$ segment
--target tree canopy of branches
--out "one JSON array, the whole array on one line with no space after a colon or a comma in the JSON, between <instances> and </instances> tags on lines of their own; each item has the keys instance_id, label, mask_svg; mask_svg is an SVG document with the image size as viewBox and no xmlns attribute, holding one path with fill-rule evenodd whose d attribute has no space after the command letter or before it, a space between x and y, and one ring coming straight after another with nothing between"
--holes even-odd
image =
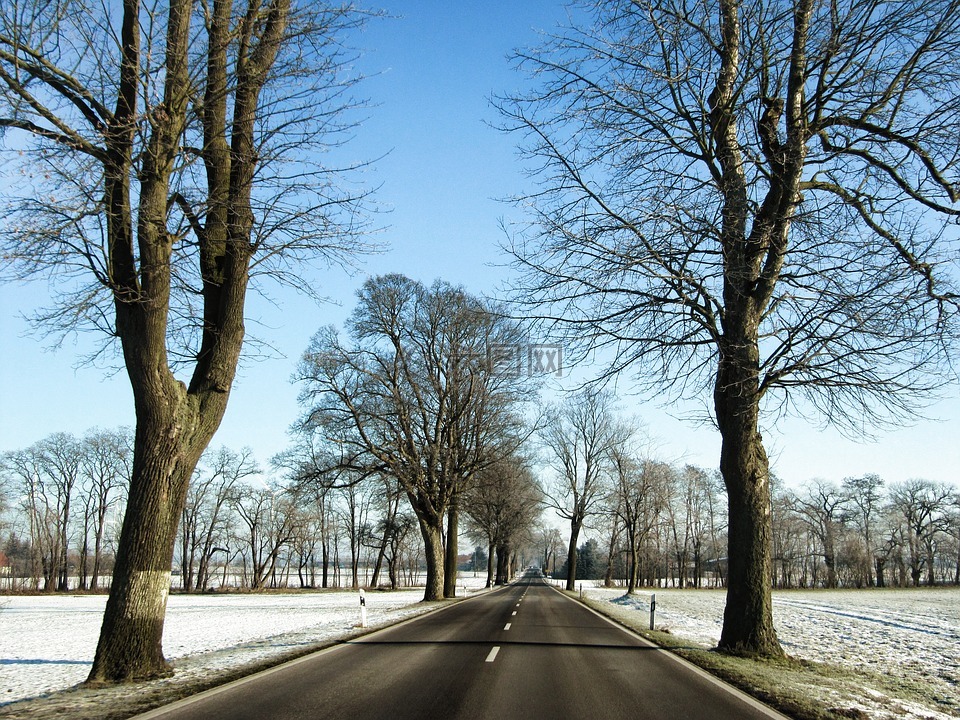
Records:
<instances>
[{"instance_id":1,"label":"tree canopy of branches","mask_svg":"<svg viewBox=\"0 0 960 720\"><path fill-rule=\"evenodd\" d=\"M389 474L399 481L416 515L424 542L427 571L425 601L445 597L443 522L449 510L455 516L457 497L479 470L514 452L524 436L518 404L528 399L529 378L499 367L496 350L520 346L519 329L488 304L440 281L429 287L397 274L370 278L358 292L359 302L347 324L346 341L331 327L318 331L300 363L298 377L305 385L300 399L306 410L302 423L304 430L325 436L337 450L336 463L363 472ZM456 527L454 523L447 531L447 554L455 554Z\"/></svg>"},{"instance_id":2,"label":"tree canopy of branches","mask_svg":"<svg viewBox=\"0 0 960 720\"><path fill-rule=\"evenodd\" d=\"M529 230L517 233L508 248L524 276L515 296L520 308L545 322L568 347L604 351L611 359L608 376L629 369L641 387L668 397L710 397L722 442L720 463L729 501L729 584L720 648L733 653L782 655L772 622L768 461L759 429L762 412L800 409L854 433L877 421L897 421L944 381L957 334L956 258L960 155L960 4L955 0L837 0L618 1L589 4L581 22L519 59L538 79L540 90L501 102L507 128L519 132L542 185L529 199L534 217Z\"/></svg>"},{"instance_id":3,"label":"tree canopy of branches","mask_svg":"<svg viewBox=\"0 0 960 720\"><path fill-rule=\"evenodd\" d=\"M118 340L134 397L137 421L129 500L110 594L90 682L119 682L168 674L161 639L175 537L191 473L223 418L244 339L244 305L250 279L263 276L290 282L303 261L346 263L362 245L361 194L349 192L341 173L320 165L318 152L343 141L352 104L342 36L364 20L352 7L288 0L201 3L194 0L129 0L107 5L75 0L53 3L30 0L0 5L0 129L27 138L12 148L34 162L4 228L4 261L17 276L59 275L64 289L56 308L39 314L38 321L55 332L93 327Z\"/></svg>"}]
</instances>

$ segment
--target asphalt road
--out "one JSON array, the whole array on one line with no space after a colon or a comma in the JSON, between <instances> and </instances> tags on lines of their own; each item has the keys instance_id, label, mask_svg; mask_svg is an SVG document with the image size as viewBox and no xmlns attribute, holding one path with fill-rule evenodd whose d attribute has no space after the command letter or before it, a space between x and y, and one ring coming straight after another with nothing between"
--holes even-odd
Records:
<instances>
[{"instance_id":1,"label":"asphalt road","mask_svg":"<svg viewBox=\"0 0 960 720\"><path fill-rule=\"evenodd\" d=\"M167 720L281 720L339 718L355 720L470 719L523 720L576 718L748 720L783 717L653 646L546 585L538 576L530 575L505 588L457 604L443 610L367 636L142 716Z\"/></svg>"}]
</instances>

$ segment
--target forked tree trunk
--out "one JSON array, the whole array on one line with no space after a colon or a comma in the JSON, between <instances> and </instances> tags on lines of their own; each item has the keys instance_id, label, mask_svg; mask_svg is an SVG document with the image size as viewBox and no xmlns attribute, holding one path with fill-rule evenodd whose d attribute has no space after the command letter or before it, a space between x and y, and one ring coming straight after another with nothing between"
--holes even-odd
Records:
<instances>
[{"instance_id":1,"label":"forked tree trunk","mask_svg":"<svg viewBox=\"0 0 960 720\"><path fill-rule=\"evenodd\" d=\"M246 54L238 64L228 147L226 62L232 3L216 3L211 21L203 121L208 192L204 228L196 229L203 286L202 338L189 388L172 375L166 349L171 292L173 236L167 230L171 194L170 179L179 154L193 96L189 60L193 6L190 0L169 0L162 103L149 110L154 113L136 174L133 170L134 143L141 87L140 2L123 0L120 77L116 109L105 133L104 190L117 330L134 396L137 422L132 479L114 575L89 684L120 682L169 674L161 643L177 527L185 502L190 477L223 418L244 338L243 314L248 280L252 225L251 194L257 162L254 138L258 99L284 34L289 1L271 2L262 14L249 13L238 29L240 46ZM139 190L134 196L128 184L135 175Z\"/></svg>"}]
</instances>

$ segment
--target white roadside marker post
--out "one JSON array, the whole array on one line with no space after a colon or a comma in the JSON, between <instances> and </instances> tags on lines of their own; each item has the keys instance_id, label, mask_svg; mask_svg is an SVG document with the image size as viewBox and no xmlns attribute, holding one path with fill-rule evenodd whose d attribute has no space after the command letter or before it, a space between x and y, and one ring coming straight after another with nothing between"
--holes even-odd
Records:
<instances>
[{"instance_id":1,"label":"white roadside marker post","mask_svg":"<svg viewBox=\"0 0 960 720\"><path fill-rule=\"evenodd\" d=\"M359 590L360 606L360 628L366 628L367 625L366 620L366 613L365 592L362 588Z\"/></svg>"},{"instance_id":2,"label":"white roadside marker post","mask_svg":"<svg viewBox=\"0 0 960 720\"><path fill-rule=\"evenodd\" d=\"M651 594L650 607L650 623L649 627L652 632L655 628L655 619L656 601L656 597L655 593Z\"/></svg>"}]
</instances>

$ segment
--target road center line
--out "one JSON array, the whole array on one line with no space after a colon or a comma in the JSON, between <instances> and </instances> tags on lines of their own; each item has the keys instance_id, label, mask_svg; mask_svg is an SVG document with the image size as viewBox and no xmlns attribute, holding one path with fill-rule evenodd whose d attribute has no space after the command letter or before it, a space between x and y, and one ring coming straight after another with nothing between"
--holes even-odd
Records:
<instances>
[{"instance_id":1,"label":"road center line","mask_svg":"<svg viewBox=\"0 0 960 720\"><path fill-rule=\"evenodd\" d=\"M512 616L516 616L517 615L517 611L513 611L512 614Z\"/></svg>"},{"instance_id":2,"label":"road center line","mask_svg":"<svg viewBox=\"0 0 960 720\"><path fill-rule=\"evenodd\" d=\"M489 663L493 663L500 649L500 646L494 646L491 650L486 659L485 662Z\"/></svg>"},{"instance_id":3,"label":"road center line","mask_svg":"<svg viewBox=\"0 0 960 720\"><path fill-rule=\"evenodd\" d=\"M505 631L510 629L512 623L506 623L505 627L504 628Z\"/></svg>"}]
</instances>

